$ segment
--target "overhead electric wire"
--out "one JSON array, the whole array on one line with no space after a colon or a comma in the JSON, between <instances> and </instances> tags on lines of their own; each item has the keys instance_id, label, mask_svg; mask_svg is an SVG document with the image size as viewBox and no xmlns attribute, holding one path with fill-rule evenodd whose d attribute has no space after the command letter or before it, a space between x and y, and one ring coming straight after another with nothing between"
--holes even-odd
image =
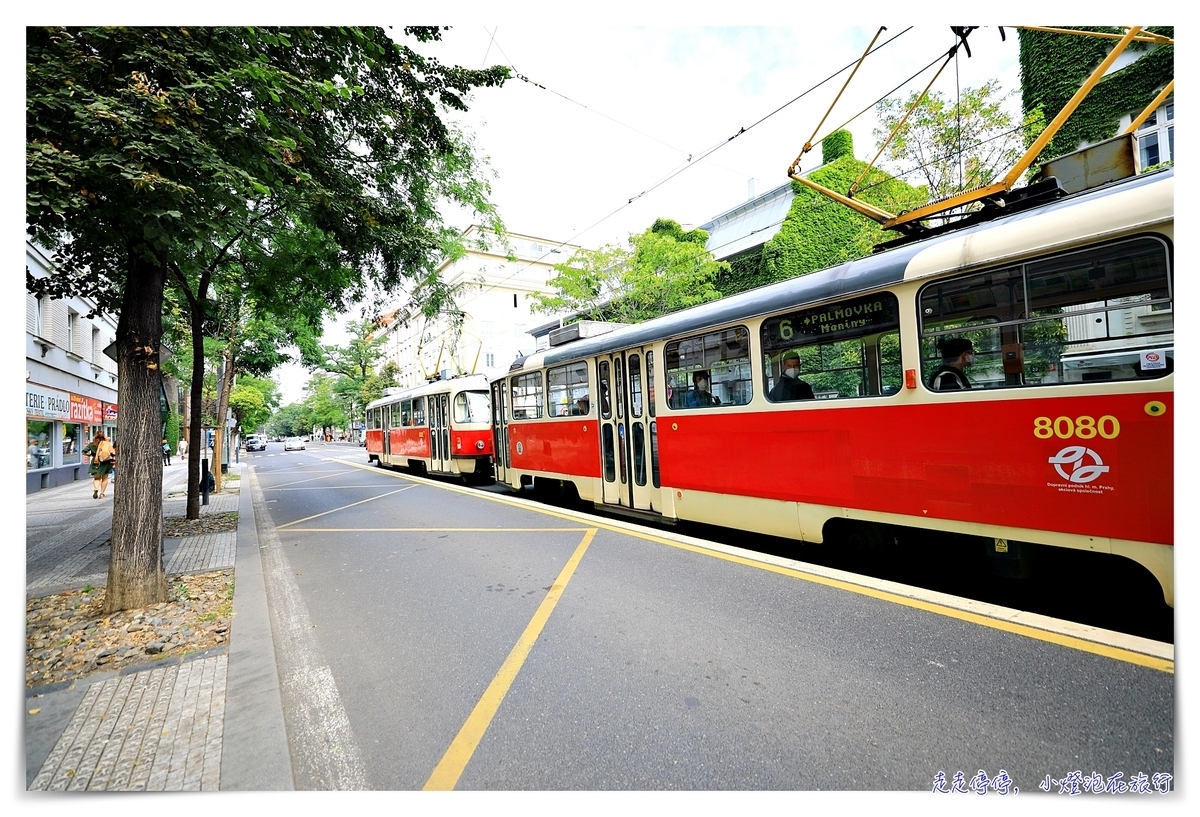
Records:
<instances>
[{"instance_id":1,"label":"overhead electric wire","mask_svg":"<svg viewBox=\"0 0 1200 817\"><path fill-rule=\"evenodd\" d=\"M855 65L860 60L854 60L748 126L741 127L736 133L702 152L697 156L691 153L687 163L636 195L610 213L558 245L555 249L563 247L611 218L637 200L656 189L742 135L756 127L835 78ZM481 289L470 299L464 302L464 306L484 294L509 280L548 256L551 252L547 252L533 261L529 262L501 280ZM911 25L869 51L869 55L877 52L911 30ZM525 81L583 107L588 108L519 74L517 75ZM515 67L497 42L496 47L509 61L510 65L516 73ZM928 69L926 65L918 74Z\"/></svg>"}]
</instances>

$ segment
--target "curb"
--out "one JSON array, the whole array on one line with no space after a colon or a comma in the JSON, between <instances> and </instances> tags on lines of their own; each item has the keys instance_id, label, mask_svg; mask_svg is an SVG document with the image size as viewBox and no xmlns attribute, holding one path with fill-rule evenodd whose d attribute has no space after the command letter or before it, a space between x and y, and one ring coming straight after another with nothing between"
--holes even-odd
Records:
<instances>
[{"instance_id":1,"label":"curb","mask_svg":"<svg viewBox=\"0 0 1200 817\"><path fill-rule=\"evenodd\" d=\"M254 498L260 492L252 468L243 468L241 475L234 590L233 613L229 642L224 738L221 763L220 790L262 790L285 791L295 790L288 745L258 537Z\"/></svg>"}]
</instances>

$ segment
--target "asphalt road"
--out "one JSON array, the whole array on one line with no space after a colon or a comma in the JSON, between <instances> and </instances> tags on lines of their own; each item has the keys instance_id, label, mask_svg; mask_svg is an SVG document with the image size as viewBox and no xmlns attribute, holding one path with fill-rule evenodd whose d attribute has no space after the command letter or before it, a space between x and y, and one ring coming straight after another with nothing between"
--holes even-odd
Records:
<instances>
[{"instance_id":1,"label":"asphalt road","mask_svg":"<svg viewBox=\"0 0 1200 817\"><path fill-rule=\"evenodd\" d=\"M1174 772L1174 668L1119 647L1101 649L1070 634L1056 635L974 614L805 573L801 564L720 547L711 550L677 537L369 467L361 447L332 445L285 453L275 442L265 452L241 455L251 474L297 788L540 790L931 790L942 771L949 789L960 770L966 784L983 770L998 788L1033 796L1080 775L1131 780Z\"/></svg>"}]
</instances>

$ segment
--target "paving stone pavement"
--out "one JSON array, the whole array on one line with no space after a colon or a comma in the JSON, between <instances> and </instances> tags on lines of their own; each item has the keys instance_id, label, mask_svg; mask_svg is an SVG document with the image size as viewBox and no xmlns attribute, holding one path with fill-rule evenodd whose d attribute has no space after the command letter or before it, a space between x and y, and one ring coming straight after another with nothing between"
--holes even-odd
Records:
<instances>
[{"instance_id":1,"label":"paving stone pavement","mask_svg":"<svg viewBox=\"0 0 1200 817\"><path fill-rule=\"evenodd\" d=\"M26 717L27 789L33 791L210 791L220 787L230 655L223 647L175 663L87 678L64 689L30 690L48 707L58 694L59 713L35 723ZM90 480L27 495L27 596L40 596L88 585L103 586L107 580L108 532L111 528L112 500L92 500ZM164 540L164 563L168 575L234 568L239 534L230 532ZM186 463L179 462L164 469L164 515L183 515L186 507ZM221 495L212 494L200 513L225 513L251 507L240 504L239 481L231 480ZM288 776L276 768L274 788L287 788ZM66 722L46 754L47 732L55 732L60 722ZM256 659L242 658L248 665Z\"/></svg>"},{"instance_id":2,"label":"paving stone pavement","mask_svg":"<svg viewBox=\"0 0 1200 817\"><path fill-rule=\"evenodd\" d=\"M227 655L212 657L120 676L91 685L62 735L30 785L29 790L64 791L202 791L219 789L227 662Z\"/></svg>"}]
</instances>

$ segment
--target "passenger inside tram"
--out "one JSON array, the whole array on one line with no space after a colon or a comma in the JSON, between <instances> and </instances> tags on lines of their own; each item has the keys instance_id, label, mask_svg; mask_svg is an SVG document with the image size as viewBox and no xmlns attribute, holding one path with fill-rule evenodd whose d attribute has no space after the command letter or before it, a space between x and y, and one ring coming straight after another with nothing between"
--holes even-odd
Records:
<instances>
[{"instance_id":1,"label":"passenger inside tram","mask_svg":"<svg viewBox=\"0 0 1200 817\"><path fill-rule=\"evenodd\" d=\"M942 338L937 341L937 347L941 353L942 363L930 378L929 387L933 390L954 390L971 389L972 386L963 369L974 362L974 351L972 342L965 338Z\"/></svg>"},{"instance_id":2,"label":"passenger inside tram","mask_svg":"<svg viewBox=\"0 0 1200 817\"><path fill-rule=\"evenodd\" d=\"M799 379L800 365L800 359L798 351L786 352L782 360L782 372L769 393L769 399L773 402L781 402L805 399L816 399L811 385Z\"/></svg>"},{"instance_id":3,"label":"passenger inside tram","mask_svg":"<svg viewBox=\"0 0 1200 817\"><path fill-rule=\"evenodd\" d=\"M714 396L710 390L710 376L708 370L697 370L692 374L693 388L688 391L685 397L685 407L690 408L712 406L720 403L720 399Z\"/></svg>"}]
</instances>

